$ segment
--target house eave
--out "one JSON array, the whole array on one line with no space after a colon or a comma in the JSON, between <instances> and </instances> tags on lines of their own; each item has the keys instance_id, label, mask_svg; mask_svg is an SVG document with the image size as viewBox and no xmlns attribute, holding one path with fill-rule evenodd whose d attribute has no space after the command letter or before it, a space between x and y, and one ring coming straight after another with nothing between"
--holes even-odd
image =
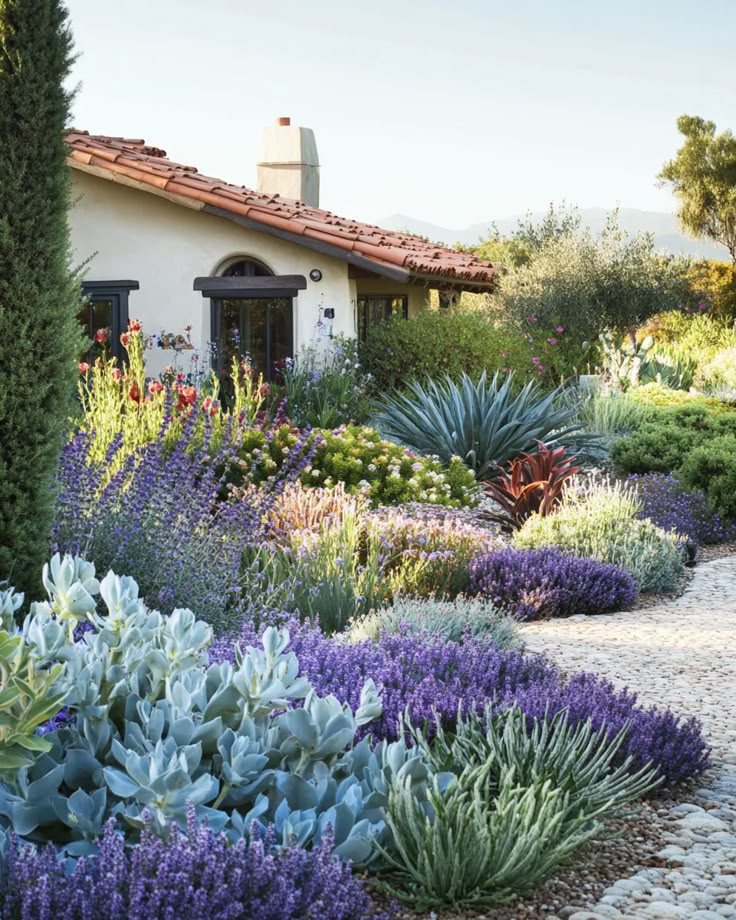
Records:
<instances>
[{"instance_id":1,"label":"house eave","mask_svg":"<svg viewBox=\"0 0 736 920\"><path fill-rule=\"evenodd\" d=\"M489 291L495 287L495 281L476 281L448 275L413 272L406 268L372 259L327 242L260 222L201 200L179 194L138 180L126 174L83 162L69 156L67 162L72 169L154 195L176 204L232 222L251 230L269 235L335 259L398 283L422 285L446 290Z\"/></svg>"}]
</instances>

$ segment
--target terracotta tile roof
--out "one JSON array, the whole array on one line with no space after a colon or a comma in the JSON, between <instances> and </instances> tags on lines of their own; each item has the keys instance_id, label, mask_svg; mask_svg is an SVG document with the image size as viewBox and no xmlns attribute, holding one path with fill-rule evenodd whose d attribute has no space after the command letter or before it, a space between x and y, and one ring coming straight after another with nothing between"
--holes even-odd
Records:
<instances>
[{"instance_id":1,"label":"terracotta tile roof","mask_svg":"<svg viewBox=\"0 0 736 920\"><path fill-rule=\"evenodd\" d=\"M65 137L70 150L68 161L71 166L133 183L138 187L149 186L151 191L186 199L200 209L216 208L263 226L264 231L279 231L294 236L294 242L309 245L311 240L324 243L344 252L346 257L351 253L381 272L381 268L407 273L407 278L489 288L494 284L495 270L492 264L449 248L425 241L418 237L337 216L326 210L310 207L298 201L260 193L203 175L194 167L180 164L168 159L164 150L146 144L144 140L92 135L84 131L73 130Z\"/></svg>"}]
</instances>

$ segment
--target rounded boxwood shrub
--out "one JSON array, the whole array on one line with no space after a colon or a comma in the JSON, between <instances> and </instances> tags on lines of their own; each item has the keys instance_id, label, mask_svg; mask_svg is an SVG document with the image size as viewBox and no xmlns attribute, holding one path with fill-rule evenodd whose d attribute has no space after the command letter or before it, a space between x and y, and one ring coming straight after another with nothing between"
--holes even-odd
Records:
<instances>
[{"instance_id":1,"label":"rounded boxwood shrub","mask_svg":"<svg viewBox=\"0 0 736 920\"><path fill-rule=\"evenodd\" d=\"M684 457L698 444L700 437L698 432L670 425L648 425L644 424L638 431L615 442L611 449L611 459L617 469L626 474L669 473L679 467Z\"/></svg>"},{"instance_id":2,"label":"rounded boxwood shrub","mask_svg":"<svg viewBox=\"0 0 736 920\"><path fill-rule=\"evenodd\" d=\"M680 479L687 488L702 490L706 496L711 510L728 518L736 518L736 435L712 439L692 450L684 460L679 472Z\"/></svg>"},{"instance_id":3,"label":"rounded boxwood shrub","mask_svg":"<svg viewBox=\"0 0 736 920\"><path fill-rule=\"evenodd\" d=\"M478 556L470 564L470 592L484 595L495 605L525 620L585 614L593 614L626 609L634 602L638 592L637 582L629 573L614 565L568 555L555 548L547 548L539 550L521 550L507 549Z\"/></svg>"},{"instance_id":4,"label":"rounded boxwood shrub","mask_svg":"<svg viewBox=\"0 0 736 920\"><path fill-rule=\"evenodd\" d=\"M672 472L678 470L692 450L716 438L727 436L736 436L736 413L728 409L720 411L701 405L658 410L653 418L642 425L637 431L615 443L611 451L611 458L615 466L624 473Z\"/></svg>"}]
</instances>

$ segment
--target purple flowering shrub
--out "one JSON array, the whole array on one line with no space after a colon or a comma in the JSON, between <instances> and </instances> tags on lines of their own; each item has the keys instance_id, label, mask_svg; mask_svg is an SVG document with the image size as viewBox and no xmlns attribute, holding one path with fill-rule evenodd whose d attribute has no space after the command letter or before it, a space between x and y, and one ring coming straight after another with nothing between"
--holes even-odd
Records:
<instances>
[{"instance_id":1,"label":"purple flowering shrub","mask_svg":"<svg viewBox=\"0 0 736 920\"><path fill-rule=\"evenodd\" d=\"M736 541L736 522L729 522L709 507L705 494L701 491L688 491L672 474L651 473L629 476L627 482L635 487L642 506L639 517L648 518L656 525L667 531L673 530L687 537L693 544L709 544Z\"/></svg>"},{"instance_id":2,"label":"purple flowering shrub","mask_svg":"<svg viewBox=\"0 0 736 920\"><path fill-rule=\"evenodd\" d=\"M103 461L88 463L95 438L80 431L64 446L58 476L59 492L53 536L53 551L79 553L95 561L100 572L110 569L133 573L147 602L167 613L178 606L192 608L211 624L221 624L245 603L253 603L253 597L240 601L243 590L242 558L246 548L261 545L265 532L263 517L283 483L295 481L315 448L305 442L298 445L273 479L249 493L246 500L228 498L224 490L227 472L236 457L241 431L229 420L222 436L214 439L210 418L192 413L180 420L166 417L154 440L130 452L119 437L112 442ZM110 466L117 471L109 477Z\"/></svg>"},{"instance_id":3,"label":"purple flowering shrub","mask_svg":"<svg viewBox=\"0 0 736 920\"><path fill-rule=\"evenodd\" d=\"M593 614L626 609L634 602L638 592L637 582L629 573L616 566L591 559L575 557L554 548L545 548L537 550L506 549L478 556L470 562L470 593L484 595L496 606L525 620L585 614Z\"/></svg>"},{"instance_id":4,"label":"purple flowering shrub","mask_svg":"<svg viewBox=\"0 0 736 920\"><path fill-rule=\"evenodd\" d=\"M106 826L97 858L79 860L69 876L52 845L38 851L12 843L1 900L3 920L178 920L306 920L357 920L387 916L375 912L369 896L348 865L330 855L331 841L326 840L312 852L295 846L275 853L268 838L230 845L224 835L217 835L191 820L186 834L175 827L166 843L144 830L140 845L127 849L112 820Z\"/></svg>"},{"instance_id":5,"label":"purple flowering shrub","mask_svg":"<svg viewBox=\"0 0 736 920\"><path fill-rule=\"evenodd\" d=\"M369 640L353 644L325 637L315 625L290 622L291 647L299 659L301 673L308 677L320 695L333 694L340 700L357 707L364 680L372 677L382 697L383 714L362 731L380 739L397 739L401 714L408 712L412 725L432 727L435 712L446 727L451 728L460 712L482 711L488 700L503 709L516 702L528 716L541 718L567 707L573 722L591 719L594 729L606 728L612 735L629 723L629 732L620 752L623 757L631 756L634 770L652 761L668 782L676 782L701 773L708 765L708 750L697 719L682 720L664 709L639 707L635 692L616 690L611 683L591 674L579 674L569 678L545 658L515 650L501 650L489 643L467 636L461 644L441 637L384 634L376 644ZM219 640L210 651L211 661L234 660L235 640L243 646L257 642L256 630L247 624L239 637Z\"/></svg>"}]
</instances>

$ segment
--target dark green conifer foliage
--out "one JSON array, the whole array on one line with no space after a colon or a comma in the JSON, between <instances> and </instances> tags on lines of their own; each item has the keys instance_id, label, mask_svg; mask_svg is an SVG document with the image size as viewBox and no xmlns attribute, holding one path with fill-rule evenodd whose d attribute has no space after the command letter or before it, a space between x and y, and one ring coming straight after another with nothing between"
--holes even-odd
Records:
<instances>
[{"instance_id":1,"label":"dark green conifer foliage","mask_svg":"<svg viewBox=\"0 0 736 920\"><path fill-rule=\"evenodd\" d=\"M82 334L76 317L80 307L80 285L70 266L69 212L70 186L63 132L68 126L72 94L63 86L72 65L72 40L66 9L60 0L0 0L0 580L8 579L19 589L35 595L42 565L47 556L53 512L53 490L58 454L72 405Z\"/></svg>"}]
</instances>

